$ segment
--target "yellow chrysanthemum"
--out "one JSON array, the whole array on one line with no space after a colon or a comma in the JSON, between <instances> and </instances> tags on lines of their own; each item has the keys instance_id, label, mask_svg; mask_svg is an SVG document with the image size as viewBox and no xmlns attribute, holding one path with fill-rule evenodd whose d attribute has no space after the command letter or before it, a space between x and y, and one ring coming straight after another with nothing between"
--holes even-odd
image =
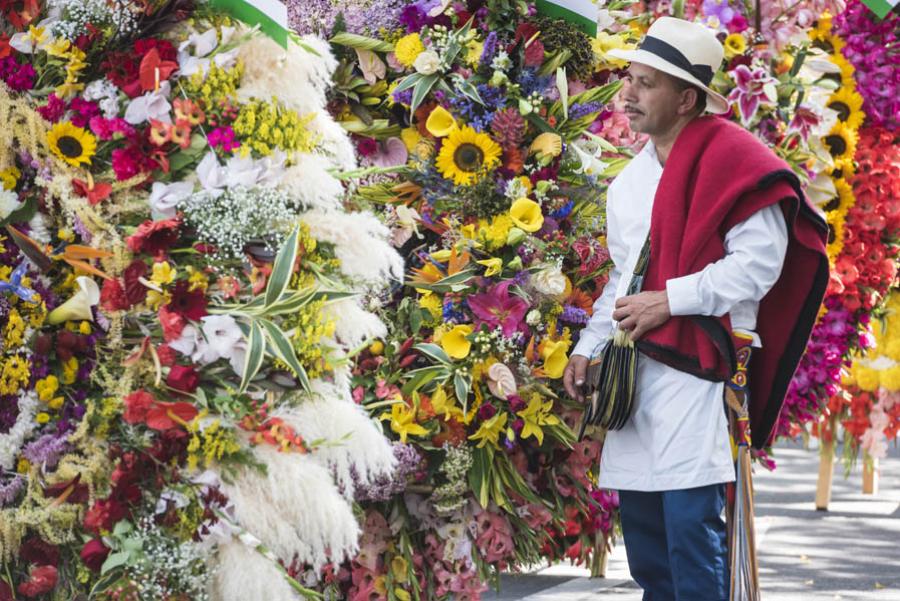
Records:
<instances>
[{"instance_id":1,"label":"yellow chrysanthemum","mask_svg":"<svg viewBox=\"0 0 900 601\"><path fill-rule=\"evenodd\" d=\"M4 190L12 190L16 187L18 180L21 176L21 172L14 166L6 169L0 170L0 181Z\"/></svg>"},{"instance_id":2,"label":"yellow chrysanthemum","mask_svg":"<svg viewBox=\"0 0 900 601\"><path fill-rule=\"evenodd\" d=\"M745 37L740 33L732 33L727 36L724 43L725 56L728 59L743 55L747 49L747 42Z\"/></svg>"},{"instance_id":3,"label":"yellow chrysanthemum","mask_svg":"<svg viewBox=\"0 0 900 601\"><path fill-rule=\"evenodd\" d=\"M862 125L866 116L862 109L864 100L862 96L854 89L848 86L841 86L828 100L826 105L838 113L838 119L851 129L858 130Z\"/></svg>"},{"instance_id":4,"label":"yellow chrysanthemum","mask_svg":"<svg viewBox=\"0 0 900 601\"><path fill-rule=\"evenodd\" d=\"M532 200L524 197L516 200L511 206L509 215L517 227L527 232L534 232L538 230L542 227L544 220L540 205Z\"/></svg>"},{"instance_id":5,"label":"yellow chrysanthemum","mask_svg":"<svg viewBox=\"0 0 900 601\"><path fill-rule=\"evenodd\" d=\"M464 126L451 132L446 138L436 159L436 166L443 176L458 185L469 185L475 182L479 176L492 169L498 165L501 153L501 148L491 137L468 126Z\"/></svg>"},{"instance_id":6,"label":"yellow chrysanthemum","mask_svg":"<svg viewBox=\"0 0 900 601\"><path fill-rule=\"evenodd\" d=\"M47 135L47 141L51 152L61 160L74 167L78 167L83 164L89 164L96 151L96 138L84 129L76 126L69 122L56 123Z\"/></svg>"},{"instance_id":7,"label":"yellow chrysanthemum","mask_svg":"<svg viewBox=\"0 0 900 601\"><path fill-rule=\"evenodd\" d=\"M825 144L828 148L831 155L837 160L852 160L855 154L858 141L858 136L856 131L842 122L838 121L829 133L824 139Z\"/></svg>"},{"instance_id":8,"label":"yellow chrysanthemum","mask_svg":"<svg viewBox=\"0 0 900 601\"><path fill-rule=\"evenodd\" d=\"M418 33L413 33L403 37L396 43L394 51L396 57L399 63L406 67L411 67L416 59L425 49L424 45Z\"/></svg>"}]
</instances>

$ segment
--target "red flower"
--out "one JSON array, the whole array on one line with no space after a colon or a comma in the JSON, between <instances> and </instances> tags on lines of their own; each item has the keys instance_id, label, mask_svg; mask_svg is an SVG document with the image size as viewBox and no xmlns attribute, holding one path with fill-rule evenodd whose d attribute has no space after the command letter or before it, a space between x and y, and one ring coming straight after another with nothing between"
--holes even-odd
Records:
<instances>
[{"instance_id":1,"label":"red flower","mask_svg":"<svg viewBox=\"0 0 900 601\"><path fill-rule=\"evenodd\" d=\"M170 302L166 307L170 310L187 319L196 321L206 315L207 300L203 291L199 289L193 291L189 290L190 283L186 280L182 280L177 282L172 292L172 297Z\"/></svg>"},{"instance_id":2,"label":"red flower","mask_svg":"<svg viewBox=\"0 0 900 601\"><path fill-rule=\"evenodd\" d=\"M176 351L167 344L163 343L156 348L156 353L162 366L173 366L176 360Z\"/></svg>"},{"instance_id":3,"label":"red flower","mask_svg":"<svg viewBox=\"0 0 900 601\"><path fill-rule=\"evenodd\" d=\"M163 431L172 429L191 421L198 413L197 409L192 404L185 402L156 402L147 413L146 418L146 422L149 427L155 430Z\"/></svg>"},{"instance_id":4,"label":"red flower","mask_svg":"<svg viewBox=\"0 0 900 601\"><path fill-rule=\"evenodd\" d=\"M165 342L171 342L178 339L181 335L186 323L184 318L178 313L171 309L167 305L159 308L158 317L163 330L163 334Z\"/></svg>"},{"instance_id":5,"label":"red flower","mask_svg":"<svg viewBox=\"0 0 900 601\"><path fill-rule=\"evenodd\" d=\"M27 597L36 597L52 590L56 586L58 578L58 572L56 567L49 565L32 567L29 580L23 583L18 586L18 592Z\"/></svg>"},{"instance_id":6,"label":"red flower","mask_svg":"<svg viewBox=\"0 0 900 601\"><path fill-rule=\"evenodd\" d=\"M95 502L87 511L83 521L85 528L97 534L102 532L111 530L113 526L127 515L127 509L124 503L114 499L102 499Z\"/></svg>"},{"instance_id":7,"label":"red flower","mask_svg":"<svg viewBox=\"0 0 900 601\"><path fill-rule=\"evenodd\" d=\"M4 580L0 580L0 601L15 601L12 590L8 584ZM2 53L0 53L0 57L2 57Z\"/></svg>"},{"instance_id":8,"label":"red flower","mask_svg":"<svg viewBox=\"0 0 900 601\"><path fill-rule=\"evenodd\" d=\"M179 233L180 219L176 218L158 221L148 220L141 224L133 235L126 239L127 246L135 253L144 253L152 255L158 255L163 253L169 248L176 243Z\"/></svg>"},{"instance_id":9,"label":"red flower","mask_svg":"<svg viewBox=\"0 0 900 601\"><path fill-rule=\"evenodd\" d=\"M166 381L168 386L177 390L188 393L194 392L199 384L200 379L198 373L192 366L176 365L172 366Z\"/></svg>"},{"instance_id":10,"label":"red flower","mask_svg":"<svg viewBox=\"0 0 900 601\"><path fill-rule=\"evenodd\" d=\"M104 280L101 291L100 302L101 306L105 311L110 312L128 309L130 305L125 293L124 289L118 280Z\"/></svg>"},{"instance_id":11,"label":"red flower","mask_svg":"<svg viewBox=\"0 0 900 601\"><path fill-rule=\"evenodd\" d=\"M110 551L104 544L101 538L95 538L85 544L80 553L80 556L85 565L94 572L99 572Z\"/></svg>"},{"instance_id":12,"label":"red flower","mask_svg":"<svg viewBox=\"0 0 900 601\"><path fill-rule=\"evenodd\" d=\"M57 565L59 562L59 551L55 546L48 543L37 537L30 537L23 543L19 549L19 558L23 560L27 563L41 565Z\"/></svg>"},{"instance_id":13,"label":"red flower","mask_svg":"<svg viewBox=\"0 0 900 601\"><path fill-rule=\"evenodd\" d=\"M145 390L139 390L128 395L124 398L125 408L123 415L123 419L128 423L134 424L143 422L147 417L148 412L152 406L157 402L154 396Z\"/></svg>"},{"instance_id":14,"label":"red flower","mask_svg":"<svg viewBox=\"0 0 900 601\"><path fill-rule=\"evenodd\" d=\"M78 179L73 179L72 182L74 190L78 196L87 198L90 205L95 205L109 197L112 192L112 185L105 182L96 182L92 183L83 181Z\"/></svg>"},{"instance_id":15,"label":"red flower","mask_svg":"<svg viewBox=\"0 0 900 601\"><path fill-rule=\"evenodd\" d=\"M125 297L130 306L143 302L147 295L147 288L139 279L147 275L149 267L140 259L135 259L128 265L123 274L124 287Z\"/></svg>"}]
</instances>

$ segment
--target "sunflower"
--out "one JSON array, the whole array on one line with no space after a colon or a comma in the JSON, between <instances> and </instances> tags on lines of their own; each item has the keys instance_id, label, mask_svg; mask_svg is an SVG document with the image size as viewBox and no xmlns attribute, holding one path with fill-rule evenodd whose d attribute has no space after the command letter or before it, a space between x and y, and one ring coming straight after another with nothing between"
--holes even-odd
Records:
<instances>
[{"instance_id":1,"label":"sunflower","mask_svg":"<svg viewBox=\"0 0 900 601\"><path fill-rule=\"evenodd\" d=\"M846 86L842 86L830 97L826 104L830 108L834 110L838 113L838 119L851 129L857 130L861 127L866 116L862 110L863 102L863 98L854 88Z\"/></svg>"},{"instance_id":2,"label":"sunflower","mask_svg":"<svg viewBox=\"0 0 900 601\"><path fill-rule=\"evenodd\" d=\"M827 10L816 20L815 27L809 30L809 36L812 41L830 41L832 26L832 15Z\"/></svg>"},{"instance_id":3,"label":"sunflower","mask_svg":"<svg viewBox=\"0 0 900 601\"><path fill-rule=\"evenodd\" d=\"M829 60L840 69L841 81L841 85L846 86L855 85L854 75L855 71L855 67L847 60L839 50L837 50L829 55Z\"/></svg>"},{"instance_id":4,"label":"sunflower","mask_svg":"<svg viewBox=\"0 0 900 601\"><path fill-rule=\"evenodd\" d=\"M494 168L499 162L501 151L500 146L486 134L478 132L469 126L465 126L451 132L444 141L436 160L436 167L446 179L452 179L456 185L469 185L475 182L479 175Z\"/></svg>"},{"instance_id":5,"label":"sunflower","mask_svg":"<svg viewBox=\"0 0 900 601\"><path fill-rule=\"evenodd\" d=\"M838 121L829 133L824 139L825 144L836 161L847 159L852 160L855 154L858 138L856 131L848 127L845 123Z\"/></svg>"},{"instance_id":6,"label":"sunflower","mask_svg":"<svg viewBox=\"0 0 900 601\"><path fill-rule=\"evenodd\" d=\"M847 212L855 202L855 197L851 186L844 178L834 180L836 195L821 208L826 212L829 223L835 217L839 215L846 215Z\"/></svg>"},{"instance_id":7,"label":"sunflower","mask_svg":"<svg viewBox=\"0 0 900 601\"><path fill-rule=\"evenodd\" d=\"M76 126L70 122L56 123L47 135L47 139L51 152L63 161L74 167L78 167L82 164L89 164L96 151L96 138L84 129Z\"/></svg>"}]
</instances>

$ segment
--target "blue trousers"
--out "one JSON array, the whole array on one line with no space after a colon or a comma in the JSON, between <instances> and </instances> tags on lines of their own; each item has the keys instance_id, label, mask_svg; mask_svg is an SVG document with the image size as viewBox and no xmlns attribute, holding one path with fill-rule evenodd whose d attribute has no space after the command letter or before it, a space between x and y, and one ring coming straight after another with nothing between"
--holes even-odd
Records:
<instances>
[{"instance_id":1,"label":"blue trousers","mask_svg":"<svg viewBox=\"0 0 900 601\"><path fill-rule=\"evenodd\" d=\"M696 488L655 492L619 491L621 520L628 561L631 575L644 591L643 601L728 601L729 573L726 528L722 513L725 501L725 484L715 484Z\"/></svg>"}]
</instances>

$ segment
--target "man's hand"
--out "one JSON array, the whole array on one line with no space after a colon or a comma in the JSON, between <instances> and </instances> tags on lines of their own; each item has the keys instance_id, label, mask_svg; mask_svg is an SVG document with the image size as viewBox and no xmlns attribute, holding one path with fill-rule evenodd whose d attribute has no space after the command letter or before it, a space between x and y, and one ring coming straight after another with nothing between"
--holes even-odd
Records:
<instances>
[{"instance_id":1,"label":"man's hand","mask_svg":"<svg viewBox=\"0 0 900 601\"><path fill-rule=\"evenodd\" d=\"M584 396L581 388L585 381L587 369L589 364L589 359L581 355L572 355L564 371L563 378L564 387L568 394L580 402L584 402Z\"/></svg>"},{"instance_id":2,"label":"man's hand","mask_svg":"<svg viewBox=\"0 0 900 601\"><path fill-rule=\"evenodd\" d=\"M637 341L646 333L662 325L671 317L667 294L665 290L657 291L642 292L635 295L624 297L617 300L612 317L618 322L621 329L631 332L630 337L632 341Z\"/></svg>"}]
</instances>

